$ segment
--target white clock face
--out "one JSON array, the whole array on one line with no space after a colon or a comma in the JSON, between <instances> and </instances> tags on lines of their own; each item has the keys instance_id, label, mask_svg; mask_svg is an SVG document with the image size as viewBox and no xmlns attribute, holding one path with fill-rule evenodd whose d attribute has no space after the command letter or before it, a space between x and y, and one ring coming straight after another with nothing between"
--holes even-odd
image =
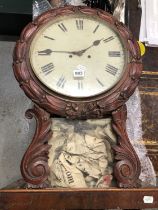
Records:
<instances>
[{"instance_id":1,"label":"white clock face","mask_svg":"<svg viewBox=\"0 0 158 210\"><path fill-rule=\"evenodd\" d=\"M38 32L32 41L29 53L31 66L35 74L42 83L50 89L60 94L72 97L84 98L97 95L107 91L117 84L121 78L126 64L126 53L121 40L117 32L110 27L104 21L94 17L88 17L85 15L77 14L75 15L70 15L56 18L56 19L49 22L43 27Z\"/></svg>"}]
</instances>

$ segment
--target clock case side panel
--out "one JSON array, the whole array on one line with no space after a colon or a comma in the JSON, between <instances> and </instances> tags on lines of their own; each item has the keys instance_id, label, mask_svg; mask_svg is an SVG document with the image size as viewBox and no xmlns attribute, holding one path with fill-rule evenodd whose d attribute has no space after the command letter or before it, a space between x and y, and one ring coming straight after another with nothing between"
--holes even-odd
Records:
<instances>
[{"instance_id":1,"label":"clock case side panel","mask_svg":"<svg viewBox=\"0 0 158 210\"><path fill-rule=\"evenodd\" d=\"M96 10L86 7L71 7L73 6L56 9L47 12L42 15L32 23L29 24L23 31L19 40L16 45L14 53L14 60L13 67L15 76L21 87L29 98L35 103L51 114L57 114L68 118L75 119L102 118L111 113L113 117L113 127L118 136L118 146L114 148L116 155L115 175L118 180L118 185L121 187L134 187L138 186L140 169L140 162L128 138L125 127L126 115L125 106L123 106L135 89L138 84L142 68L141 58L138 45L131 34L125 26L124 26L109 14L101 10ZM97 15L109 23L116 27L123 40L126 47L129 53L129 62L126 67L125 73L120 81L116 86L106 93L102 94L98 96L84 99L77 99L61 96L49 90L43 85L39 81L34 75L31 68L27 64L27 57L29 42L33 35L35 35L41 24L48 22L49 18L53 18L59 15L72 14L77 11L89 15ZM49 168L48 170L36 168L36 165L44 156L47 169L47 153L49 149L46 149L45 153L42 153L42 146L39 151L42 154L40 158L27 168L28 164L33 160L33 154L29 156L29 152L34 149L37 151L38 139L42 132L39 128L38 122L37 125L38 135L35 135L31 145L25 155L22 162L22 171L23 176L27 182L38 187L43 185L46 180L49 173ZM42 173L44 178L39 179L38 175L39 171ZM28 175L32 166L33 168L33 174ZM42 138L41 140L41 147L43 144Z\"/></svg>"},{"instance_id":2,"label":"clock case side panel","mask_svg":"<svg viewBox=\"0 0 158 210\"><path fill-rule=\"evenodd\" d=\"M13 57L14 61L13 66L15 76L19 83L21 87L29 98L35 103L50 113L73 119L101 118L122 106L128 99L135 89L138 84L142 69L142 66L140 52L138 45L132 35L124 25L116 20L113 16L103 11L98 9L94 9L86 7L80 7L69 6L61 8L54 9L47 12L38 17L34 22L26 26L21 35L20 39L17 43L15 48ZM36 34L42 25L48 22L49 20L59 16L66 15L74 14L75 13L81 13L87 15L91 15L96 16L107 22L113 28L117 31L123 43L128 55L128 61L126 67L125 65L124 73L118 84L108 91L96 96L91 97L87 98L73 98L61 95L50 90L40 82L34 74L29 61L29 53L30 43L33 38Z\"/></svg>"},{"instance_id":3,"label":"clock case side panel","mask_svg":"<svg viewBox=\"0 0 158 210\"><path fill-rule=\"evenodd\" d=\"M136 188L141 186L141 181L139 178L141 171L141 165L138 157L128 137L127 131L126 130L127 110L126 105L125 105L120 108L112 112L112 125L113 129L117 136L117 145L112 147L115 153L114 175L117 181L119 187L124 188Z\"/></svg>"},{"instance_id":4,"label":"clock case side panel","mask_svg":"<svg viewBox=\"0 0 158 210\"><path fill-rule=\"evenodd\" d=\"M48 158L49 150L51 147L48 143L49 140L52 136L52 132L51 127L52 121L50 117L50 114L36 105L35 104L33 108L26 111L26 116L28 119L32 119L34 117L36 120L36 130L34 136L30 145L25 153L21 163L21 172L24 179L27 184L28 189L29 188L44 188L49 187L48 177L50 172L48 164Z\"/></svg>"}]
</instances>

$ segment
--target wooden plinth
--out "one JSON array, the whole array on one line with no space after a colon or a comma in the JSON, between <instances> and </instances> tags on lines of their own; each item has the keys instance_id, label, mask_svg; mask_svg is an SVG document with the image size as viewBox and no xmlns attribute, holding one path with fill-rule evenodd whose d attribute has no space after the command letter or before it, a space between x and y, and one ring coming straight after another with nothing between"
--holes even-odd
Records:
<instances>
[{"instance_id":1,"label":"wooden plinth","mask_svg":"<svg viewBox=\"0 0 158 210\"><path fill-rule=\"evenodd\" d=\"M20 189L14 188L16 189L6 189L0 190L0 210L37 210L35 209L42 210L47 210L62 209L60 210L69 209L101 209L137 209L154 208L158 208L158 188L154 188L143 189L145 188L137 189L119 189L115 188L105 189L44 189L36 190ZM153 203L144 203L144 196L153 196Z\"/></svg>"}]
</instances>

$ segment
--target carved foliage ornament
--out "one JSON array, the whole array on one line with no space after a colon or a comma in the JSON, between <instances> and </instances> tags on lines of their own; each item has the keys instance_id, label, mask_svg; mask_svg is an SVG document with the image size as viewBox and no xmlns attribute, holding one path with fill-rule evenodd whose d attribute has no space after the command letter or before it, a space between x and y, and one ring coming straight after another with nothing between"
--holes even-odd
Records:
<instances>
[{"instance_id":1,"label":"carved foliage ornament","mask_svg":"<svg viewBox=\"0 0 158 210\"><path fill-rule=\"evenodd\" d=\"M141 171L140 162L138 157L136 153L131 144L127 134L126 129L127 111L126 106L122 106L121 108L117 110L112 113L112 120L113 118L112 126L114 130L117 135L118 141L118 145L114 146L113 148L116 154L114 159L118 162L115 163L114 172L116 178L117 176L117 180L119 187L127 188L134 187L138 187L140 186L140 182L139 177Z\"/></svg>"},{"instance_id":2,"label":"carved foliage ornament","mask_svg":"<svg viewBox=\"0 0 158 210\"><path fill-rule=\"evenodd\" d=\"M52 121L49 114L47 112L35 105L33 109L31 109L27 110L26 115L27 119L31 119L34 117L36 120L36 129L32 142L29 147L25 154L21 163L21 169L22 175L25 181L29 183L28 187L33 188L39 188L47 187L48 185L47 181L47 177L49 173L48 160L48 156L49 150L51 146L49 145L48 144L48 140L51 138L52 134L51 127Z\"/></svg>"}]
</instances>

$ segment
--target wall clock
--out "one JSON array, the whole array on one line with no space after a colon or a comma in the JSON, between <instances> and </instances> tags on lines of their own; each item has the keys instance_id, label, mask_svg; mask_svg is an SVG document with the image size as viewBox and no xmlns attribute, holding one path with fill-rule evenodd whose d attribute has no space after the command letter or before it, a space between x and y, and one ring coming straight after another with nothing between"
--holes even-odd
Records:
<instances>
[{"instance_id":1,"label":"wall clock","mask_svg":"<svg viewBox=\"0 0 158 210\"><path fill-rule=\"evenodd\" d=\"M140 163L138 158L127 136L125 123L126 121L126 108L125 103L133 92L138 84L142 68L141 58L138 45L133 36L125 26L108 13L98 9L92 9L88 7L81 7L67 6L60 8L51 10L41 15L33 22L27 25L21 34L20 39L17 43L14 52L14 60L13 67L15 75L21 87L29 98L36 104L34 109L26 111L27 117L35 116L37 123L36 131L30 147L26 152L22 161L21 170L24 180L28 183L30 187L43 187L47 186L47 179L49 174L48 159L48 152L50 147L48 141L52 134L51 127L51 118L54 114L60 116L71 119L100 119L110 115L112 118L112 125L114 130L117 135L117 145L113 148L115 152L115 160L114 173L119 187L136 187L139 185Z\"/></svg>"}]
</instances>

